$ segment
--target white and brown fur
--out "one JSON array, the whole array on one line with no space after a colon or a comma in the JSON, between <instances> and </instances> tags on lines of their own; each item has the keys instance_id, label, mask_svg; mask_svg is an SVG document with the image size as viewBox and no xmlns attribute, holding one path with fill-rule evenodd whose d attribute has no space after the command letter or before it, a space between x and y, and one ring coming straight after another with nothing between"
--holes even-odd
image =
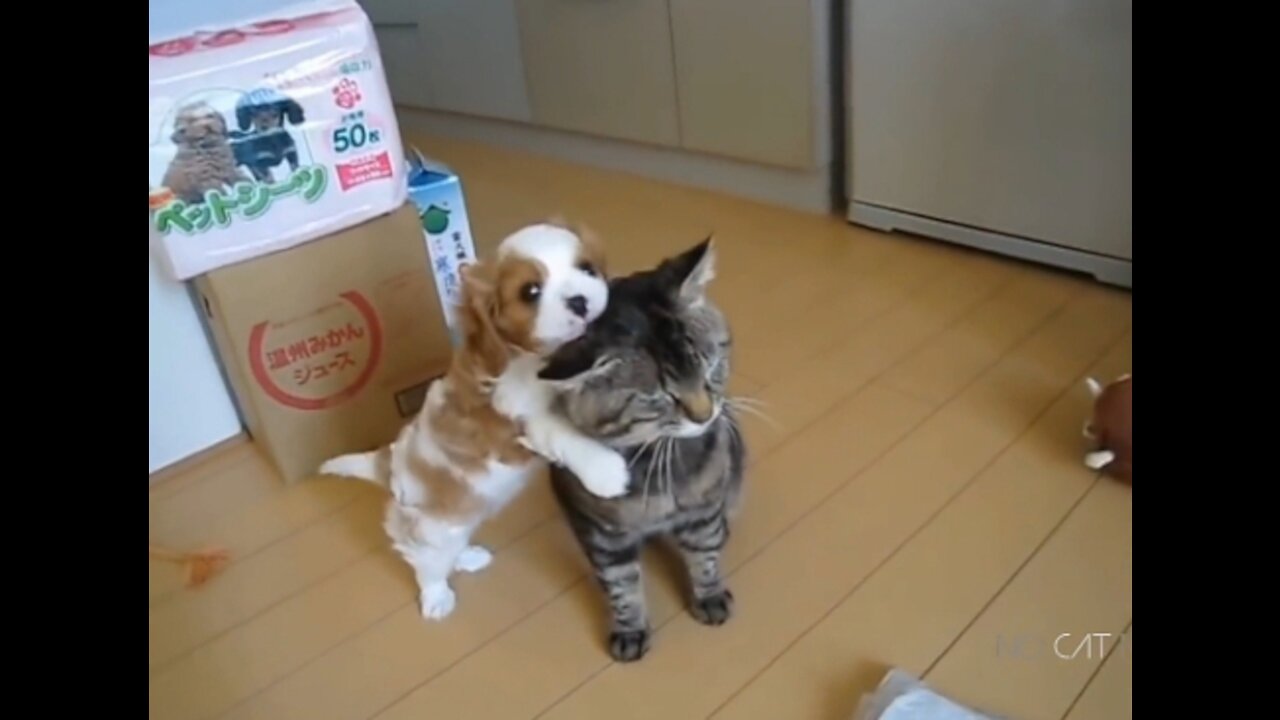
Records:
<instances>
[{"instance_id":1,"label":"white and brown fur","mask_svg":"<svg viewBox=\"0 0 1280 720\"><path fill-rule=\"evenodd\" d=\"M1105 386L1093 378L1086 378L1086 384L1093 399L1093 406L1090 418L1085 423L1082 434L1094 443L1094 448L1085 455L1085 465L1094 471L1101 472L1128 483L1132 483L1132 386L1130 374L1124 374Z\"/></svg>"},{"instance_id":2,"label":"white and brown fur","mask_svg":"<svg viewBox=\"0 0 1280 720\"><path fill-rule=\"evenodd\" d=\"M236 183L249 181L239 170L231 144L226 119L208 103L198 102L181 107L176 114L171 139L177 150L162 180L162 184L173 192L176 197L188 203L203 203L207 191L234 187Z\"/></svg>"},{"instance_id":3,"label":"white and brown fur","mask_svg":"<svg viewBox=\"0 0 1280 720\"><path fill-rule=\"evenodd\" d=\"M448 581L454 569L472 573L490 564L490 552L469 542L477 526L511 502L548 457L576 469L586 488L605 497L624 494L629 474L620 454L583 436L550 413L551 385L535 377L545 357L563 344L577 338L606 307L608 295L602 251L589 234L549 223L526 227L503 241L494 260L464 268L463 303L459 313L464 337L445 376L432 384L419 414L390 445L374 452L341 456L322 465L320 473L360 478L387 487L391 494L383 524L396 550L415 571L422 614L429 619L445 618L455 607L455 594Z\"/></svg>"}]
</instances>

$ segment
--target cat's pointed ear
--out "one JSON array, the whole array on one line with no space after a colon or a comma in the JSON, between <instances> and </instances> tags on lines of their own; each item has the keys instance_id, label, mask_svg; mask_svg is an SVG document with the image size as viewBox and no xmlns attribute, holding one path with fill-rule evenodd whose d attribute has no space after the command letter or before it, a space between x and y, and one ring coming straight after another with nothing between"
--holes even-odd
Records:
<instances>
[{"instance_id":1,"label":"cat's pointed ear","mask_svg":"<svg viewBox=\"0 0 1280 720\"><path fill-rule=\"evenodd\" d=\"M684 303L695 304L705 298L706 288L716 275L716 251L713 235L683 253L667 261L677 298Z\"/></svg>"}]
</instances>

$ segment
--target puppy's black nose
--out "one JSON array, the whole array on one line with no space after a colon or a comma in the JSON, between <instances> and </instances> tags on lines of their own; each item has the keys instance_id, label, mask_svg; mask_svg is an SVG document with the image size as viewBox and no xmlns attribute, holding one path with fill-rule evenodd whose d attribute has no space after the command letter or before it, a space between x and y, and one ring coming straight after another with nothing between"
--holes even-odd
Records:
<instances>
[{"instance_id":1,"label":"puppy's black nose","mask_svg":"<svg viewBox=\"0 0 1280 720\"><path fill-rule=\"evenodd\" d=\"M585 317L588 310L586 297L580 295L576 295L566 299L566 304L569 310L576 315L581 318Z\"/></svg>"}]
</instances>

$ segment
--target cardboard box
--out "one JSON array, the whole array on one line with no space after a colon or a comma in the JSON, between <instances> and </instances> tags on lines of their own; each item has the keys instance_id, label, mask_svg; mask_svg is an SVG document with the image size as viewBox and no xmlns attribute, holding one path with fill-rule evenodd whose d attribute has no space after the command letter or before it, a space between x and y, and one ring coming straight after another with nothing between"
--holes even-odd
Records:
<instances>
[{"instance_id":1,"label":"cardboard box","mask_svg":"<svg viewBox=\"0 0 1280 720\"><path fill-rule=\"evenodd\" d=\"M406 176L399 130L372 24L355 0L305 0L267 8L256 14L149 45L149 208L172 273L180 280L305 243L390 212L405 204Z\"/></svg>"},{"instance_id":2,"label":"cardboard box","mask_svg":"<svg viewBox=\"0 0 1280 720\"><path fill-rule=\"evenodd\" d=\"M288 483L312 476L320 463L337 454L371 449L393 439L404 423L420 409L427 383L446 369L451 356L451 342L426 245L421 215L408 203L394 213L282 252L215 270L195 281L213 336L249 432L273 460ZM452 178L454 210L449 216L451 226L465 215L456 178ZM446 273L441 283L457 282Z\"/></svg>"}]
</instances>

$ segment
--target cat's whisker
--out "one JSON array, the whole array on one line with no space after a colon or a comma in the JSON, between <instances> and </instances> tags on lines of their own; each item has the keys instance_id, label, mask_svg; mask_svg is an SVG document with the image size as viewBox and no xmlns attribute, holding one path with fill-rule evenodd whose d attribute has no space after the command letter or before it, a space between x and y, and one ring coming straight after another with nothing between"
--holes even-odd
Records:
<instances>
[{"instance_id":1,"label":"cat's whisker","mask_svg":"<svg viewBox=\"0 0 1280 720\"><path fill-rule=\"evenodd\" d=\"M676 439L667 437L666 448L663 465L665 478L664 476L663 493L665 498L672 496L671 467L673 455L676 448Z\"/></svg>"},{"instance_id":2,"label":"cat's whisker","mask_svg":"<svg viewBox=\"0 0 1280 720\"><path fill-rule=\"evenodd\" d=\"M653 445L657 438L654 438L647 441L643 442L631 460L629 461L627 466L629 469L634 466L637 461L641 458L646 450Z\"/></svg>"},{"instance_id":3,"label":"cat's whisker","mask_svg":"<svg viewBox=\"0 0 1280 720\"><path fill-rule=\"evenodd\" d=\"M651 463L651 469L654 473L656 488L656 493L660 495L663 489L662 474L662 459L664 455L666 447L666 438L660 436L656 441L654 454Z\"/></svg>"},{"instance_id":4,"label":"cat's whisker","mask_svg":"<svg viewBox=\"0 0 1280 720\"><path fill-rule=\"evenodd\" d=\"M643 505L647 512L650 492L650 479L653 474L657 459L658 453L661 447L660 442L661 438L657 437L646 444L646 447L653 446L649 464L646 470L643 486Z\"/></svg>"},{"instance_id":5,"label":"cat's whisker","mask_svg":"<svg viewBox=\"0 0 1280 720\"><path fill-rule=\"evenodd\" d=\"M674 438L668 437L667 440L663 463L664 472L663 477L664 481L663 488L664 497L669 497L672 490L670 480L670 469L676 442Z\"/></svg>"},{"instance_id":6,"label":"cat's whisker","mask_svg":"<svg viewBox=\"0 0 1280 720\"><path fill-rule=\"evenodd\" d=\"M780 431L784 428L768 414L758 408L748 405L739 404L735 401L730 401L730 407L737 410L756 416L770 425L776 430Z\"/></svg>"},{"instance_id":7,"label":"cat's whisker","mask_svg":"<svg viewBox=\"0 0 1280 720\"><path fill-rule=\"evenodd\" d=\"M769 406L769 402L751 396L739 395L728 397L728 399L731 403L748 404L763 407Z\"/></svg>"},{"instance_id":8,"label":"cat's whisker","mask_svg":"<svg viewBox=\"0 0 1280 720\"><path fill-rule=\"evenodd\" d=\"M745 438L743 438L742 433L736 422L729 422L727 426L731 435L731 440L736 439L736 442L740 445L745 444Z\"/></svg>"},{"instance_id":9,"label":"cat's whisker","mask_svg":"<svg viewBox=\"0 0 1280 720\"><path fill-rule=\"evenodd\" d=\"M683 453L681 445L678 442L674 443L675 464L683 477L685 473L683 461ZM672 483L669 487L669 489L674 497L674 479L672 476L670 479Z\"/></svg>"}]
</instances>

